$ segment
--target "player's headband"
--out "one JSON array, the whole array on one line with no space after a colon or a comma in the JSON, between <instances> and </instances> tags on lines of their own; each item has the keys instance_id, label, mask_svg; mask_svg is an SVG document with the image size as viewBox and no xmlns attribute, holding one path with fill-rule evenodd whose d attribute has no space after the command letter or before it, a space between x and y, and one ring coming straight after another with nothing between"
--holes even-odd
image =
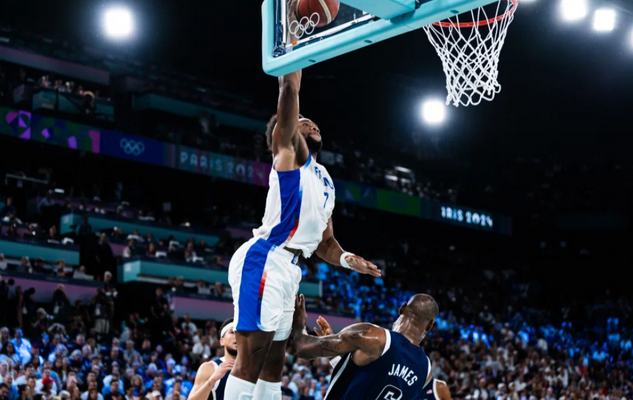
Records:
<instances>
[{"instance_id":1,"label":"player's headband","mask_svg":"<svg viewBox=\"0 0 633 400\"><path fill-rule=\"evenodd\" d=\"M232 322L228 324L222 329L220 336L220 338L223 338L228 331L234 329L234 323Z\"/></svg>"}]
</instances>

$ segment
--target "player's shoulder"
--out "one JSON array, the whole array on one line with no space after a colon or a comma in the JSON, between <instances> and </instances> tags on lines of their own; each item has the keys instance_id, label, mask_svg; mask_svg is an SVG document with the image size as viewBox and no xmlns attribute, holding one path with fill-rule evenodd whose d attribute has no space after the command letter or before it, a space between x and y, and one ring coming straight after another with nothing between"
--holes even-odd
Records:
<instances>
[{"instance_id":1,"label":"player's shoulder","mask_svg":"<svg viewBox=\"0 0 633 400\"><path fill-rule=\"evenodd\" d=\"M339 332L339 336L345 340L360 341L367 347L371 347L389 340L389 334L387 330L374 324L363 322L354 324L345 328ZM380 334L384 331L384 335Z\"/></svg>"},{"instance_id":2,"label":"player's shoulder","mask_svg":"<svg viewBox=\"0 0 633 400\"><path fill-rule=\"evenodd\" d=\"M446 387L447 387L447 383L445 381L433 378L433 382L435 386L436 384L437 388Z\"/></svg>"},{"instance_id":3,"label":"player's shoulder","mask_svg":"<svg viewBox=\"0 0 633 400\"><path fill-rule=\"evenodd\" d=\"M450 400L451 396L449 388L446 382L441 380L434 379L434 386L433 388L435 393L438 400Z\"/></svg>"},{"instance_id":4,"label":"player's shoulder","mask_svg":"<svg viewBox=\"0 0 633 400\"><path fill-rule=\"evenodd\" d=\"M215 359L208 361L201 364L198 369L198 374L211 373L213 373L218 364Z\"/></svg>"},{"instance_id":5,"label":"player's shoulder","mask_svg":"<svg viewBox=\"0 0 633 400\"><path fill-rule=\"evenodd\" d=\"M386 329L374 324L366 322L361 322L349 326L341 331L342 332L350 331L351 332L356 332L360 334L363 334L371 332L375 332L379 330L382 331L388 331Z\"/></svg>"}]
</instances>

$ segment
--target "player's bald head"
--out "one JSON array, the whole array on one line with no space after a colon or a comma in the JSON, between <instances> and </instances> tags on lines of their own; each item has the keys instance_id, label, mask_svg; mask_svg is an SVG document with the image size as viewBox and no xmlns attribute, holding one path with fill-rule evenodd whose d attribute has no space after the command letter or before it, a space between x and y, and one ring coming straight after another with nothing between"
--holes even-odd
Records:
<instances>
[{"instance_id":1,"label":"player's bald head","mask_svg":"<svg viewBox=\"0 0 633 400\"><path fill-rule=\"evenodd\" d=\"M435 320L439 313L439 308L435 300L432 296L425 294L417 294L410 298L407 304L406 310L422 322L422 321L426 322Z\"/></svg>"}]
</instances>

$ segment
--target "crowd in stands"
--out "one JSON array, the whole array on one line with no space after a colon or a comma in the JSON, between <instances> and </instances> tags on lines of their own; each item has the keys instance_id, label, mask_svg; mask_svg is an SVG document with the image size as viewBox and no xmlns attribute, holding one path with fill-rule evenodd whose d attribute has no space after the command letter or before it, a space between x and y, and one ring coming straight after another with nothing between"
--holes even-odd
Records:
<instances>
[{"instance_id":1,"label":"crowd in stands","mask_svg":"<svg viewBox=\"0 0 633 400\"><path fill-rule=\"evenodd\" d=\"M467 280L478 284L459 284L436 280L430 275L420 277L420 289L434 296L442 308L436 326L424 345L433 362L433 372L436 377L447 381L454 397L472 399L518 400L603 399L624 399L631 395L632 359L631 302L623 298L606 298L594 303L583 318L570 312L570 305L554 311L541 309L528 285L510 271L497 272L483 271ZM186 398L199 362L222 354L218 344L216 322L180 320L171 313L167 293L182 291L230 299L230 289L222 285L204 282L186 282L181 278L168 279L156 292L155 306L148 310L140 309L124 321L116 320L114 309L119 307L111 272L97 275L105 286L97 291L91 302L70 304L62 284L48 303L36 304L32 288L18 288L5 278L0 285L1 326L10 329L2 341L0 371L10 399L81 397L120 397L130 400L142 397L179 399ZM413 293L397 282L388 286L385 281L342 271L319 261L309 260L301 264L306 279L323 280L324 296L313 300L318 308L330 313L351 313L355 318L389 327L397 317L397 307ZM290 348L283 380L283 392L291 399L321 399L331 375L329 364L322 360L309 363L295 358ZM64 262L50 263L22 258L19 262L0 256L0 264L34 273L71 276ZM114 235L129 243L124 256L133 254L138 243L143 243L147 254L155 240L154 236L136 231L125 233L113 229L109 236L102 231L98 239L106 244ZM97 237L86 217L76 229L75 240L82 244L81 235ZM224 239L212 250L230 255L240 242ZM41 238L64 242L52 226ZM19 216L12 202L7 199L1 213ZM194 241L191 246L196 253L209 251L208 247ZM591 329L607 324L606 332L596 333ZM25 336L11 345L10 339L20 335L19 327ZM54 203L44 197L39 210ZM30 351L25 351L24 338L30 341ZM85 202L82 211L93 211ZM458 269L453 269L450 276L458 277ZM140 217L151 223L146 212ZM113 351L112 343L122 348Z\"/></svg>"},{"instance_id":2,"label":"crowd in stands","mask_svg":"<svg viewBox=\"0 0 633 400\"><path fill-rule=\"evenodd\" d=\"M463 163L458 157L448 157L448 150L438 149L431 143L422 143L420 138L413 134L408 145L376 152L363 148L363 143L357 143L350 136L342 139L329 138L320 159L337 179L362 183L376 187L398 191L422 198L462 204L512 213L511 205L516 209L523 209L525 204L530 204L532 208L539 208L539 212L534 212L532 218L536 220L545 218L551 209L584 209L611 206L616 196L604 196L590 190L591 184L608 172L611 176L627 168L623 163L612 162L598 156L578 162L569 162L541 157L519 157L505 159L503 169L519 170L525 179L510 181L506 179L482 180L478 166ZM206 150L264 162L269 160L263 134L218 125L212 113L203 112L197 119L164 115L158 117L154 114L137 125L128 125L134 133ZM0 100L11 106L10 92L17 85L27 82L37 88L44 87L80 96L87 102L81 106L89 113L94 112L94 99L107 99L100 95L107 87L84 90L85 85L47 72L5 63L0 68ZM453 172L443 172L427 165L429 161L437 163L438 152L443 155L444 170Z\"/></svg>"},{"instance_id":3,"label":"crowd in stands","mask_svg":"<svg viewBox=\"0 0 633 400\"><path fill-rule=\"evenodd\" d=\"M190 220L173 221L169 214L151 210L132 210L120 199L111 212L97 195L93 205L84 200L74 206L71 192L61 206L49 190L37 205L37 222L20 213L9 196L0 212L4 238L89 247L94 251L84 265L68 265L65 261L6 257L0 253L0 276L6 270L68 278L94 277L104 283L89 303L69 301L64 285L59 286L49 301L39 304L34 299L34 289L18 287L10 278L0 278L0 400L137 400L186 400L198 366L205 361L222 355L217 328L222 321L195 321L172 314L167 293L182 291L230 299L230 288L215 282L189 282L175 276L157 288L149 307L135 303L123 319L117 319L115 309L131 306L119 304L112 273L118 265L111 244L124 245L122 259L138 256L155 257L219 268L242 242L225 236L212 248L203 241L179 243L172 238L158 238L139 229L127 233L116 227L95 232L87 215L72 234L60 236L57 225L62 214L72 211L110 215L155 224L189 227ZM484 270L457 283L427 275L418 277L418 287L436 298L442 311L424 346L431 359L434 377L447 381L453 397L474 400L556 400L631 399L633 394L632 302L608 293L585 308L566 303L554 311L538 300L527 283L510 270L493 272ZM538 214L559 207L592 207L604 193L575 193L571 188L584 178L601 179L610 169L608 163L590 162L576 169L555 162L517 159L516 164L527 171L517 194L493 196L503 186L479 181L476 192L455 180L435 177L393 164L393 160L415 167L428 155L403 150L401 156L364 153L355 142L329 142L322 157L335 178L398 190L416 196L450 202L475 199L475 204L484 207L497 201L508 203L519 197ZM414 292L399 282L389 282L343 271L316 260L301 262L304 278L323 281L324 295L313 300L322 311L352 314L359 321L369 321L389 328L397 317L398 306ZM262 135L220 128L206 112L190 121L179 119L160 121L137 133L236 156L266 161L268 156ZM333 372L327 360L308 362L295 358L291 343L282 382L283 395L292 400L321 400ZM86 92L81 85L45 72L0 65L0 103L12 106L11 89L22 83L83 96L87 113L95 107L91 99L100 98L100 89ZM259 217L248 204L240 204L236 214L222 214L222 227L230 220L253 222ZM408 256L408 266L414 265L413 257Z\"/></svg>"},{"instance_id":4,"label":"crowd in stands","mask_svg":"<svg viewBox=\"0 0 633 400\"><path fill-rule=\"evenodd\" d=\"M223 354L218 342L217 321L193 321L188 317L179 320L170 310L168 297L169 285L157 288L149 310L137 304L127 311L127 319L119 321L112 320L113 308L117 306L116 290L105 276L106 288L98 291L90 304L69 304L62 285L47 304L34 304L30 288L22 292L5 279L0 286L0 299L3 305L0 321L0 381L8 399L64 398L99 397L119 398L184 399L191 389L196 369L200 363ZM569 319L557 324L549 320L545 311L530 309L530 296L521 283L514 280L512 270L497 274L485 271L476 285L449 287L427 291L436 298L441 308L435 327L423 345L431 359L434 377L447 381L454 398L473 399L554 399L626 399L632 395L632 332L619 324L631 315L607 319L608 340L595 340ZM378 323L388 328L397 316L397 307L413 293L398 287L385 288L380 281L373 281L326 266L318 266L317 274L332 283L324 301L325 305L334 301L346 304L357 311L357 319ZM295 358L291 343L283 378L283 392L289 399L322 399L333 370L325 359L308 362ZM607 294L599 306L607 307L610 301L630 312L631 302L610 298ZM490 287L505 289L491 291Z\"/></svg>"},{"instance_id":5,"label":"crowd in stands","mask_svg":"<svg viewBox=\"0 0 633 400\"><path fill-rule=\"evenodd\" d=\"M433 372L436 377L447 381L455 398L496 400L623 399L631 395L632 323L633 304L628 300L607 295L586 309L586 315L570 312L574 307L567 303L559 310L543 309L537 299L541 294L510 270L493 272L484 270L459 281L460 269L445 262L444 269L459 283L435 278L429 273L419 277L418 289L434 296L442 308L435 327L424 345L433 362ZM186 398L199 362L222 355L217 336L217 321L178 320L170 311L168 294L181 291L231 299L230 287L202 281L188 282L180 277L168 278L157 290L153 307L132 312L126 320L117 319L114 310L119 307L111 271L94 275L105 284L97 290L91 302L71 304L61 284L48 303L36 304L33 288L18 288L6 277L0 282L1 324L3 335L0 362L0 374L8 390L7 399L44 397L120 397L130 400L142 397L180 399ZM397 317L398 306L412 294L412 281L406 290L400 282L391 282L347 272L315 260L301 262L305 278L323 281L324 297L310 300L325 313L353 315L357 321L367 321L389 327ZM331 375L329 364L323 360L307 363L294 357L291 346L283 380L283 392L291 399L321 399ZM123 233L118 228L107 232L94 232L87 214L72 236L77 243L84 243L82 237L88 235L106 246L109 241L128 243L122 257L143 253L149 256L160 248L169 250L174 244L163 240L164 246L150 234L137 231ZM0 255L0 266L31 273L70 277L73 271L64 261L48 263L43 260L11 259ZM201 242L189 242L179 251L184 255L188 252L230 255L241 241L224 238L213 250ZM64 243L54 226L42 233L27 223L29 236ZM8 197L0 213L17 218L19 213ZM39 208L53 207L53 198L43 197ZM12 222L6 235L17 235L18 222ZM96 211L86 202L81 202L78 211ZM144 212L139 217L146 222L156 223L155 218ZM113 213L121 218L131 209L123 207ZM403 251L410 262L415 255L403 244ZM127 218L139 219L138 212Z\"/></svg>"},{"instance_id":6,"label":"crowd in stands","mask_svg":"<svg viewBox=\"0 0 633 400\"><path fill-rule=\"evenodd\" d=\"M80 114L86 116L90 116L95 114L96 110L95 100L105 101L109 102L110 98L103 95L102 92L108 92L108 87L99 87L98 89L96 84L92 84L95 88L91 90L83 88L85 84L87 88L91 84L79 83L73 79L57 74L46 71L40 71L30 68L14 65L16 64L3 63L0 67L0 102L6 105L13 105L14 103L22 107L31 103L30 97L14 96L14 92L18 92L26 94L32 94L42 89L54 90L60 94L74 97L78 101L74 101Z\"/></svg>"},{"instance_id":7,"label":"crowd in stands","mask_svg":"<svg viewBox=\"0 0 633 400\"><path fill-rule=\"evenodd\" d=\"M328 147L322 156L322 161L335 171L336 175L343 179L396 190L416 196L453 202L457 201L458 185L437 184L429 179L417 179L413 171L396 167L389 158L378 154L367 154L359 152L357 143L346 142L328 142ZM218 125L213 115L204 111L197 119L179 118L164 116L158 119L154 116L138 125L138 131L132 133L148 136L177 144L182 144L224 154L265 162L269 160L263 132L255 133ZM37 71L7 63L4 68L7 72L6 85L8 94L17 86L27 83L36 88L48 88L82 97L84 101L81 106L83 114L90 114L95 112L94 100L102 98L100 93L108 88L84 90L83 86L74 82L44 71ZM5 104L11 105L12 101L5 97Z\"/></svg>"}]
</instances>

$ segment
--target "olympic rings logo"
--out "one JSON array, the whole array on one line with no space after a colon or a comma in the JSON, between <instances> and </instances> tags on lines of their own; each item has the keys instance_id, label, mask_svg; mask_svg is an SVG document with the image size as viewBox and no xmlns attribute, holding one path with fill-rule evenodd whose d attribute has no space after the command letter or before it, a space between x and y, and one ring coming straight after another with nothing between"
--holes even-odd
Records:
<instances>
[{"instance_id":1,"label":"olympic rings logo","mask_svg":"<svg viewBox=\"0 0 633 400\"><path fill-rule=\"evenodd\" d=\"M131 155L138 156L144 152L145 148L144 143L139 141L139 143L133 140L129 140L124 138L120 142L120 146L126 154Z\"/></svg>"},{"instance_id":2,"label":"olympic rings logo","mask_svg":"<svg viewBox=\"0 0 633 400\"><path fill-rule=\"evenodd\" d=\"M305 35L310 35L313 33L320 21L320 17L318 13L313 13L310 18L306 17L300 18L302 19L298 21L294 21L290 24L289 29L290 33L296 37L300 39Z\"/></svg>"}]
</instances>

